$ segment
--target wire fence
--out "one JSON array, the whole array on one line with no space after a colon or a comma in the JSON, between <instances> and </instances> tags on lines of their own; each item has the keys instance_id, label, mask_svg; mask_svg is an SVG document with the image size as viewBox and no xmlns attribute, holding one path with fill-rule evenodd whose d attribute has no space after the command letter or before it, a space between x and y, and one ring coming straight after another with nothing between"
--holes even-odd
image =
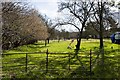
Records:
<instances>
[{"instance_id":1,"label":"wire fence","mask_svg":"<svg viewBox=\"0 0 120 80\"><path fill-rule=\"evenodd\" d=\"M100 59L100 56L99 55L95 55L94 52L93 53L91 49L89 52L83 53L84 54L86 55L81 55L82 53L80 55L79 55L75 53L69 53L71 52L67 53L49 52L47 48L46 52L33 52L17 53L12 53L2 54L3 62L2 64L3 75L8 77L10 75L16 72L16 69L19 74L21 72L28 73L33 70L39 71L43 71L45 73L50 73L55 70L55 71L59 70L58 71L64 70L62 71L74 72L78 70L75 70L76 68L80 66L82 68L80 68L83 74L84 73L89 74L86 76L92 76L94 73L94 69L96 65L96 64L100 63L98 59L98 56ZM116 62L117 66L117 70L119 71L119 67L118 67L120 63L119 62L119 61ZM105 58L107 58L112 59L116 57L105 56ZM117 73L118 75L119 77L119 72ZM107 64L106 66L108 66Z\"/></svg>"}]
</instances>

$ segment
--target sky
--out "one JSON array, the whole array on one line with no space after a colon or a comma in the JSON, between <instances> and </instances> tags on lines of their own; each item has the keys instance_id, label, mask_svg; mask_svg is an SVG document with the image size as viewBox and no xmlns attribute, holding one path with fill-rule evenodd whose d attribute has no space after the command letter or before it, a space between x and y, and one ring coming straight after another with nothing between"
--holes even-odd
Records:
<instances>
[{"instance_id":1,"label":"sky","mask_svg":"<svg viewBox=\"0 0 120 80\"><path fill-rule=\"evenodd\" d=\"M33 7L39 11L39 13L41 13L43 15L47 15L48 18L53 19L57 18L58 17L62 17L60 13L58 13L58 2L61 0L33 0L35 1L30 0L30 4L32 4L32 8ZM57 28L57 29L62 30L60 29L65 29L67 31L71 31L69 32L76 31L78 30L76 28L72 26L68 27L69 26L65 26Z\"/></svg>"},{"instance_id":2,"label":"sky","mask_svg":"<svg viewBox=\"0 0 120 80\"><path fill-rule=\"evenodd\" d=\"M60 13L56 12L58 11L58 2L61 0L28 0L26 1L30 2L31 5L32 3L32 7L33 7L39 11L39 13L41 13L43 15L47 15L47 17L51 18L49 19L54 19L61 16ZM64 29L68 31L75 31L78 30L74 27L65 27L63 28L62 26L62 29ZM116 2L120 1L120 0L116 0ZM114 11L114 8L113 9Z\"/></svg>"},{"instance_id":3,"label":"sky","mask_svg":"<svg viewBox=\"0 0 120 80\"><path fill-rule=\"evenodd\" d=\"M48 15L48 17L53 18L60 16L59 15L58 11L57 13L58 7L58 2L62 0L26 0L29 1L33 6L34 7L35 7L40 13ZM120 0L116 0L116 2L120 1Z\"/></svg>"},{"instance_id":4,"label":"sky","mask_svg":"<svg viewBox=\"0 0 120 80\"><path fill-rule=\"evenodd\" d=\"M59 13L57 13L58 7L58 3L57 5L58 0L38 0L40 1L37 0L33 2L30 3L34 5L32 6L35 7L40 13L44 15L45 14L49 17L53 19L54 18L58 16L57 14Z\"/></svg>"}]
</instances>

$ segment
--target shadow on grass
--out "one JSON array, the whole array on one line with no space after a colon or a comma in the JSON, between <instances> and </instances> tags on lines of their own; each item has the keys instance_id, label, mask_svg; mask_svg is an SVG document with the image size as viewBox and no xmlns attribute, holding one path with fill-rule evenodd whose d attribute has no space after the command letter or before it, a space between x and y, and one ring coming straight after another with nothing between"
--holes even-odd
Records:
<instances>
[{"instance_id":1,"label":"shadow on grass","mask_svg":"<svg viewBox=\"0 0 120 80\"><path fill-rule=\"evenodd\" d=\"M104 66L101 65L101 61L100 60L98 64L97 62L97 64L93 70L94 71L94 75L91 77L103 78L105 78L108 79L106 78L110 79L108 78L112 79L112 78L116 80L118 80L120 77L120 68L119 70L120 66L120 64L118 67L118 62L116 65L116 62L112 61L111 60L106 58L104 64Z\"/></svg>"},{"instance_id":2,"label":"shadow on grass","mask_svg":"<svg viewBox=\"0 0 120 80\"><path fill-rule=\"evenodd\" d=\"M58 55L57 57L53 57L48 59L49 63L48 61L48 71L46 74L46 56L35 58L31 56L28 57L32 60L28 60L36 65L32 65L35 67L30 67L28 64L28 72L23 74L19 74L20 72L16 73L22 77L27 77L28 77L36 79L39 78L37 79L43 78L41 79L53 78L68 78L68 80L72 79L73 78L81 78L79 79L89 78L90 74L91 75L88 68L90 66L85 66L85 64L86 63L82 62L82 57L79 57L78 55L79 51L76 51L74 55L70 56L70 62L68 56L63 58L58 59ZM105 59L105 65L104 63L105 69L104 67L104 72L101 71L101 66L97 64L97 65L93 66L96 68L93 69L94 73L95 74L90 77L94 78L96 77L101 78L101 74L104 74L104 77L111 78L120 77L119 73L120 71L119 72L120 65L116 67L115 68L116 64L108 59ZM71 67L69 71L69 64L72 65L77 65L75 64L79 65L74 69ZM23 62L25 58L19 58L15 60L15 62L19 62L22 63L19 61L23 60ZM76 62L78 61L78 63L74 63ZM112 50L111 53L113 52ZM99 61L98 63L100 63ZM54 80L56 79L52 79ZM98 58L99 60L99 57ZM25 75L26 73L26 76Z\"/></svg>"},{"instance_id":3,"label":"shadow on grass","mask_svg":"<svg viewBox=\"0 0 120 80\"><path fill-rule=\"evenodd\" d=\"M48 46L26 46L29 48L46 48L50 46Z\"/></svg>"},{"instance_id":4,"label":"shadow on grass","mask_svg":"<svg viewBox=\"0 0 120 80\"><path fill-rule=\"evenodd\" d=\"M26 51L33 51L31 50L35 51L33 50L38 50L39 47L40 49L49 47L51 46L46 45L46 47L44 43L34 43L36 44L32 44L20 46L13 49L13 50L18 51L23 51L21 52Z\"/></svg>"},{"instance_id":5,"label":"shadow on grass","mask_svg":"<svg viewBox=\"0 0 120 80\"><path fill-rule=\"evenodd\" d=\"M32 45L45 45L45 43L35 43Z\"/></svg>"}]
</instances>

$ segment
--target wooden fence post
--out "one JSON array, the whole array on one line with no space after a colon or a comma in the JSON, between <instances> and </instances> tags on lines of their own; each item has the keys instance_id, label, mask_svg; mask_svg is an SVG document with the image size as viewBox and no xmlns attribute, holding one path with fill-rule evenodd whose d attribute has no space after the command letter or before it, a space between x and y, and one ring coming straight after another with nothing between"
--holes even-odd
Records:
<instances>
[{"instance_id":1,"label":"wooden fence post","mask_svg":"<svg viewBox=\"0 0 120 80\"><path fill-rule=\"evenodd\" d=\"M69 60L69 71L70 69L70 53L68 54Z\"/></svg>"},{"instance_id":2,"label":"wooden fence post","mask_svg":"<svg viewBox=\"0 0 120 80\"><path fill-rule=\"evenodd\" d=\"M28 58L27 60L28 56L26 52L26 63L25 70L27 73L27 68Z\"/></svg>"},{"instance_id":3,"label":"wooden fence post","mask_svg":"<svg viewBox=\"0 0 120 80\"><path fill-rule=\"evenodd\" d=\"M47 48L46 55L46 74L48 71L48 53L49 55L48 50Z\"/></svg>"},{"instance_id":4,"label":"wooden fence post","mask_svg":"<svg viewBox=\"0 0 120 80\"><path fill-rule=\"evenodd\" d=\"M92 50L90 48L90 77L92 73Z\"/></svg>"}]
</instances>

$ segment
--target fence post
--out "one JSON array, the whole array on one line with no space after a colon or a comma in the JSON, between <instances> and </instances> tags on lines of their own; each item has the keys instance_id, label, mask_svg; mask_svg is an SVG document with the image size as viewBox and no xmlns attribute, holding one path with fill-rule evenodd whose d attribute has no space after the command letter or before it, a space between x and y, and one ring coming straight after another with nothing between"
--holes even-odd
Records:
<instances>
[{"instance_id":1,"label":"fence post","mask_svg":"<svg viewBox=\"0 0 120 80\"><path fill-rule=\"evenodd\" d=\"M92 50L90 48L90 77L92 74Z\"/></svg>"},{"instance_id":2,"label":"fence post","mask_svg":"<svg viewBox=\"0 0 120 80\"><path fill-rule=\"evenodd\" d=\"M48 53L49 55L48 50L47 48L46 55L46 74L48 71Z\"/></svg>"},{"instance_id":3,"label":"fence post","mask_svg":"<svg viewBox=\"0 0 120 80\"><path fill-rule=\"evenodd\" d=\"M28 56L26 52L26 63L25 70L27 73L27 68L28 58L27 60Z\"/></svg>"},{"instance_id":4,"label":"fence post","mask_svg":"<svg viewBox=\"0 0 120 80\"><path fill-rule=\"evenodd\" d=\"M68 54L69 60L69 71L70 69L70 53Z\"/></svg>"}]
</instances>

